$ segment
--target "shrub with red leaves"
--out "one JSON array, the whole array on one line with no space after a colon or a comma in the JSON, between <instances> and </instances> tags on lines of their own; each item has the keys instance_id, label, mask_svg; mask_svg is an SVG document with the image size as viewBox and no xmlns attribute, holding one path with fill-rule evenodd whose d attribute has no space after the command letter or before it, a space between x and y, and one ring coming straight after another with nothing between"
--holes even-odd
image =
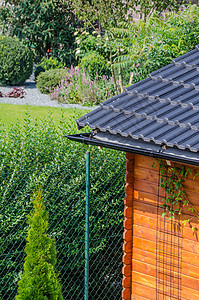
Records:
<instances>
[{"instance_id":1,"label":"shrub with red leaves","mask_svg":"<svg viewBox=\"0 0 199 300\"><path fill-rule=\"evenodd\" d=\"M3 97L4 97L4 95L0 90L0 98Z\"/></svg>"},{"instance_id":2,"label":"shrub with red leaves","mask_svg":"<svg viewBox=\"0 0 199 300\"><path fill-rule=\"evenodd\" d=\"M10 91L7 95L6 93L6 97L17 98L24 98L25 94L26 94L23 87L14 87L12 91Z\"/></svg>"}]
</instances>

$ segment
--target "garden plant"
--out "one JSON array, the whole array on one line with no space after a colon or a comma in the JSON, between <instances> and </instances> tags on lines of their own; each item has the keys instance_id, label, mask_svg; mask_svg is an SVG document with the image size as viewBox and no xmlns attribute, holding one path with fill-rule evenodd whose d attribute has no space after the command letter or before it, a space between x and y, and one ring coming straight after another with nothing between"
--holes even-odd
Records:
<instances>
[{"instance_id":1,"label":"garden plant","mask_svg":"<svg viewBox=\"0 0 199 300\"><path fill-rule=\"evenodd\" d=\"M32 73L33 69L33 64L32 55L28 48L21 42L17 39L11 37L5 36L0 36L0 67L1 65L0 72L0 85L19 85L25 82L29 78Z\"/></svg>"},{"instance_id":2,"label":"garden plant","mask_svg":"<svg viewBox=\"0 0 199 300\"><path fill-rule=\"evenodd\" d=\"M14 126L6 127L1 124L0 129L0 186L1 218L0 232L1 236L0 259L1 280L0 291L1 298L14 299L17 291L17 283L20 279L23 268L25 240L27 233L27 226L26 222L27 216L32 210L31 196L37 187L43 189L43 197L50 219L48 235L56 239L57 257L57 268L59 272L62 285L62 291L64 299L83 298L84 274L84 246L85 184L86 180L85 167L85 153L89 146L69 141L64 135L77 132L75 121L81 114L77 113L66 119L62 113L56 126L51 116L40 119L32 119L28 111L23 122ZM90 228L90 275L93 295L94 299L109 299L114 292L116 299L121 293L122 239L123 206L124 188L124 154L109 150L94 148L91 153Z\"/></svg>"},{"instance_id":3,"label":"garden plant","mask_svg":"<svg viewBox=\"0 0 199 300\"><path fill-rule=\"evenodd\" d=\"M76 56L79 60L79 64L77 68L70 68L66 77L61 80L57 86L51 87L51 94L52 98L62 102L70 103L72 102L97 104L114 94L122 93L125 87L145 78L153 71L166 65L172 62L173 59L193 49L198 42L199 26L198 18L199 14L199 9L195 4L188 7L185 11L176 13L166 13L161 16L154 12L146 21L141 20L133 24L128 24L124 22L118 23L117 26L107 28L104 33L97 29L93 30L87 29L76 31ZM85 81L82 77L90 78ZM107 76L105 80L98 80ZM44 83L41 90L45 90ZM108 96L105 90L109 89ZM106 85L103 84L106 80Z\"/></svg>"},{"instance_id":4,"label":"garden plant","mask_svg":"<svg viewBox=\"0 0 199 300\"><path fill-rule=\"evenodd\" d=\"M49 227L48 220L48 215L45 209L44 203L42 197L42 190L37 190L33 195L32 199L34 210L30 215L28 219L29 228L28 233L27 239L27 244L25 248L26 255L22 277L18 284L18 294L15 299L18 300L33 299L37 300L42 299L62 300L63 298L61 291L61 285L59 281L57 273L55 272L56 258L56 251L55 240L47 235L47 231Z\"/></svg>"}]
</instances>

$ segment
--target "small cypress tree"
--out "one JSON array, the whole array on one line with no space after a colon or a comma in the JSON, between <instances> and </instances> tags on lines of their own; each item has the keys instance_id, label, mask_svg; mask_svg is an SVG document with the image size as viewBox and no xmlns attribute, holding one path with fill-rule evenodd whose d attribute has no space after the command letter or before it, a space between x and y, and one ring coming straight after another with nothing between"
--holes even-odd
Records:
<instances>
[{"instance_id":1,"label":"small cypress tree","mask_svg":"<svg viewBox=\"0 0 199 300\"><path fill-rule=\"evenodd\" d=\"M61 291L61 285L59 281L57 273L55 272L56 256L56 251L55 240L50 237L46 234L49 226L48 221L48 213L46 212L42 197L42 191L40 190L35 192L32 199L34 210L28 218L28 223L30 226L27 238L26 237L27 243L25 249L26 254L24 266L24 270L21 279L18 284L18 294L15 299L18 300L59 300L63 298Z\"/></svg>"}]
</instances>

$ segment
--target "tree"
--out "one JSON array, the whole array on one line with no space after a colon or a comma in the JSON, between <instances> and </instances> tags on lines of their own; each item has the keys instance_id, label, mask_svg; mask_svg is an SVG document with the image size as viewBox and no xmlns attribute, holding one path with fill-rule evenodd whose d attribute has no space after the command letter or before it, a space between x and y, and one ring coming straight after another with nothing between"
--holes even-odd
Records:
<instances>
[{"instance_id":1,"label":"tree","mask_svg":"<svg viewBox=\"0 0 199 300\"><path fill-rule=\"evenodd\" d=\"M190 0L165 0L167 1L157 0L152 1L150 0L110 0L106 1L96 0L77 0L73 1L72 5L77 15L87 26L96 23L101 24L104 29L111 26L116 26L120 21L133 22L133 12L139 13L141 19L146 20L147 16L149 16L155 11L161 13L165 10L174 11L178 11L181 5L187 4L191 2ZM63 0L61 1L67 1Z\"/></svg>"},{"instance_id":2,"label":"tree","mask_svg":"<svg viewBox=\"0 0 199 300\"><path fill-rule=\"evenodd\" d=\"M123 77L125 76L126 70L135 65L132 61L132 59L124 61L123 58L128 58L135 47L134 36L137 36L136 29L136 25L133 21L133 12L139 13L141 21L140 26L141 27L145 28L147 20L154 14L159 18L164 10L173 11L178 11L182 4L191 3L187 0L168 0L164 1L160 0L132 0L128 1L122 0L111 0L107 1L95 0L78 0L72 3L76 14L84 22L85 28L79 31L80 35L76 38L76 42L80 42L84 39L80 36L90 36L89 33L96 33L101 45L102 43L104 48L108 49L109 58L106 54L107 63L109 64L114 84L115 93L120 93L124 91L124 82ZM131 72L129 83L132 85L134 73ZM142 35L143 40L145 40L147 31L145 30L144 36ZM80 52L81 45L75 50ZM152 19L148 22L151 23ZM95 26L100 24L100 26Z\"/></svg>"},{"instance_id":3,"label":"tree","mask_svg":"<svg viewBox=\"0 0 199 300\"><path fill-rule=\"evenodd\" d=\"M142 19L146 20L147 17L150 17L153 12L161 13L166 10L170 11L174 11L177 12L182 5L185 5L193 1L188 0L163 0L165 1L159 0L153 0L155 1L147 0L135 0L135 8L138 13L139 13L140 17L140 19Z\"/></svg>"},{"instance_id":4,"label":"tree","mask_svg":"<svg viewBox=\"0 0 199 300\"><path fill-rule=\"evenodd\" d=\"M77 1L73 1L72 5L76 14L80 20L82 20L86 25L90 26L96 24L94 25L99 25L105 28L109 27L110 23L114 26L119 22L125 19L125 16L127 16L128 6L127 2L126 2L122 0L111 0L107 1L95 0L75 0ZM67 0L63 0L61 1L65 1Z\"/></svg>"},{"instance_id":5,"label":"tree","mask_svg":"<svg viewBox=\"0 0 199 300\"><path fill-rule=\"evenodd\" d=\"M74 33L76 26L76 22L77 20L71 9L71 2L62 3L61 1L53 0L22 0L20 1L16 1L14 6L7 2L3 4L0 9L0 21L3 26L4 32L6 29L8 34L15 36L24 41L29 47L33 47L38 57L47 56L49 52L60 59L64 63L71 64L74 41Z\"/></svg>"},{"instance_id":6,"label":"tree","mask_svg":"<svg viewBox=\"0 0 199 300\"><path fill-rule=\"evenodd\" d=\"M16 296L16 300L28 300L32 299L37 300L49 300L62 300L61 285L59 281L57 273L55 271L56 257L56 253L55 240L54 240L46 234L49 226L48 223L48 215L45 209L42 197L42 191L40 190L34 194L32 199L34 210L30 215L28 219L28 223L30 226L28 233L27 239L27 243L25 249L27 255L25 258L24 269L22 277L18 284L18 295Z\"/></svg>"}]
</instances>

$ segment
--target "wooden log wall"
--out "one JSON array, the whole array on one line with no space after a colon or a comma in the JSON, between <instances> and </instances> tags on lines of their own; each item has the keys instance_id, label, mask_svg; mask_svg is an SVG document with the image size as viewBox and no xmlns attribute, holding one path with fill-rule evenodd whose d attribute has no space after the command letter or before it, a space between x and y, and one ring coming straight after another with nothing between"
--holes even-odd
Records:
<instances>
[{"instance_id":1,"label":"wooden log wall","mask_svg":"<svg viewBox=\"0 0 199 300\"><path fill-rule=\"evenodd\" d=\"M199 237L197 237L199 226L199 219L195 218L191 212L185 207L183 213L180 217L182 221L193 217L190 224L197 229L194 234L189 223L182 225L180 235L180 252L175 254L176 263L178 259L178 283L174 277L169 279L173 289L178 285L180 291L179 295L175 292L169 294L174 297L159 294L157 299L157 243L160 243L157 240L157 213L158 195L164 196L164 190L158 188L159 172L159 164L152 158L144 156L129 154L127 161L134 158L134 166L133 168L134 176L133 180L131 175L131 185L133 181L133 193L132 214L127 217L132 218L133 222L131 260L131 286L128 284L128 290L131 289L131 296L127 293L123 293L123 300L141 300L148 299L155 300L170 299L199 300ZM199 181L197 177L194 181L190 174L184 185L187 197L199 212ZM171 251L170 247L168 244L167 252ZM172 272L177 273L177 269ZM155 163L155 167L151 166ZM126 254L124 248L124 256ZM126 183L128 185L128 178ZM127 237L126 229L125 233Z\"/></svg>"}]
</instances>

